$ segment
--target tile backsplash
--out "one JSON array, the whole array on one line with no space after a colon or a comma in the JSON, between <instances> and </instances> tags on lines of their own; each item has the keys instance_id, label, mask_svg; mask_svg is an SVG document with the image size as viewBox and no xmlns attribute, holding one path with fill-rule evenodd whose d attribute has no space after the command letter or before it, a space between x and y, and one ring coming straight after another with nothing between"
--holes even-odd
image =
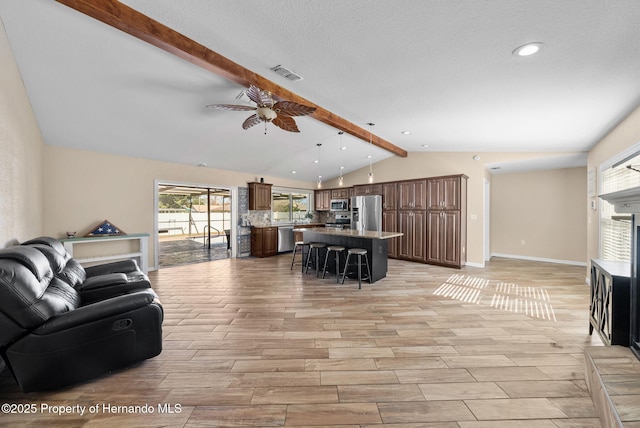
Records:
<instances>
[{"instance_id":1,"label":"tile backsplash","mask_svg":"<svg viewBox=\"0 0 640 428\"><path fill-rule=\"evenodd\" d=\"M271 226L271 211L250 210L246 213L245 217L247 222L252 226Z\"/></svg>"}]
</instances>

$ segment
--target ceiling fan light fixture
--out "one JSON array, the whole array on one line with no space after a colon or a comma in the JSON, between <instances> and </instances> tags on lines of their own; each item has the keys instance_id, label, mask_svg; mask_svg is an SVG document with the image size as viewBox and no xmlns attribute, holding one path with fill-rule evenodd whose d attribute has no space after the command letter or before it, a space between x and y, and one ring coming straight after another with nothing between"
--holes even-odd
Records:
<instances>
[{"instance_id":1,"label":"ceiling fan light fixture","mask_svg":"<svg viewBox=\"0 0 640 428\"><path fill-rule=\"evenodd\" d=\"M519 57L529 56L537 53L544 47L544 43L540 42L532 42L518 47L512 51L512 55Z\"/></svg>"},{"instance_id":2,"label":"ceiling fan light fixture","mask_svg":"<svg viewBox=\"0 0 640 428\"><path fill-rule=\"evenodd\" d=\"M300 132L294 119L293 116L303 116L311 114L316 111L316 107L308 106L289 101L274 101L271 92L259 88L251 84L249 88L245 91L246 95L257 106L222 104L215 104L207 105L208 108L235 111L255 111L255 113L248 117L242 124L242 128L246 130L264 121L266 135L266 124L271 123L284 130L290 132Z\"/></svg>"},{"instance_id":3,"label":"ceiling fan light fixture","mask_svg":"<svg viewBox=\"0 0 640 428\"><path fill-rule=\"evenodd\" d=\"M256 111L258 115L263 121L270 122L277 117L277 113L273 110L271 108L265 107L258 107Z\"/></svg>"}]
</instances>

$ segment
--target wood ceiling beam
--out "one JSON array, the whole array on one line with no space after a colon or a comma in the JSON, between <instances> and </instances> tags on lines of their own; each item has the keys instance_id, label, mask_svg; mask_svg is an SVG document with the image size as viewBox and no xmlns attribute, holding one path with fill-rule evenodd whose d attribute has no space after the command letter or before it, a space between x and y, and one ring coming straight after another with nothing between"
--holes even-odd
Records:
<instances>
[{"instance_id":1,"label":"wood ceiling beam","mask_svg":"<svg viewBox=\"0 0 640 428\"><path fill-rule=\"evenodd\" d=\"M115 0L55 0L60 3L162 49L194 64L246 87L252 84L283 99L314 107L317 109L311 116L317 120L347 133L367 142L401 157L407 157L407 152L403 149L350 122L249 70L221 55L141 13Z\"/></svg>"}]
</instances>

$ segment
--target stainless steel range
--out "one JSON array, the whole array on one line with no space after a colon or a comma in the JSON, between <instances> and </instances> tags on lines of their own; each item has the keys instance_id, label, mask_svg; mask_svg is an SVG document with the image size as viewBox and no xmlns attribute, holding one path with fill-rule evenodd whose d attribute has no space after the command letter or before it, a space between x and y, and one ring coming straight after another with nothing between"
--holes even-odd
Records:
<instances>
[{"instance_id":1,"label":"stainless steel range","mask_svg":"<svg viewBox=\"0 0 640 428\"><path fill-rule=\"evenodd\" d=\"M350 214L347 213L343 214L336 214L335 217L335 222L329 222L325 224L325 227L329 228L348 229L351 227L351 219Z\"/></svg>"}]
</instances>

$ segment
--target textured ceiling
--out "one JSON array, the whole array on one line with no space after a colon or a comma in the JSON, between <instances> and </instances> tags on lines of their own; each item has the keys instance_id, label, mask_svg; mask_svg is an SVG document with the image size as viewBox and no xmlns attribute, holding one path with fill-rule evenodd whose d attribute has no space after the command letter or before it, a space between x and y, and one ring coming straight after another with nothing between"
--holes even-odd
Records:
<instances>
[{"instance_id":1,"label":"textured ceiling","mask_svg":"<svg viewBox=\"0 0 640 428\"><path fill-rule=\"evenodd\" d=\"M640 103L640 3L636 0L599 1L449 0L344 1L324 0L155 0L125 0L128 5L289 90L362 127L374 121L373 133L408 151L470 151L585 152ZM211 103L243 103L235 98L244 88L52 0L0 0L0 13L46 143L103 152L248 172L256 175L293 178L313 182L319 173L327 179L338 175L340 165L348 172L381 160L393 155L346 134L341 139L347 150L341 152L338 131L309 117L296 118L301 133L288 133L271 125L242 130L241 125L249 113L205 109ZM510 53L519 45L536 41L546 44L538 55L519 59ZM305 78L295 84L269 70L280 63Z\"/></svg>"}]
</instances>

